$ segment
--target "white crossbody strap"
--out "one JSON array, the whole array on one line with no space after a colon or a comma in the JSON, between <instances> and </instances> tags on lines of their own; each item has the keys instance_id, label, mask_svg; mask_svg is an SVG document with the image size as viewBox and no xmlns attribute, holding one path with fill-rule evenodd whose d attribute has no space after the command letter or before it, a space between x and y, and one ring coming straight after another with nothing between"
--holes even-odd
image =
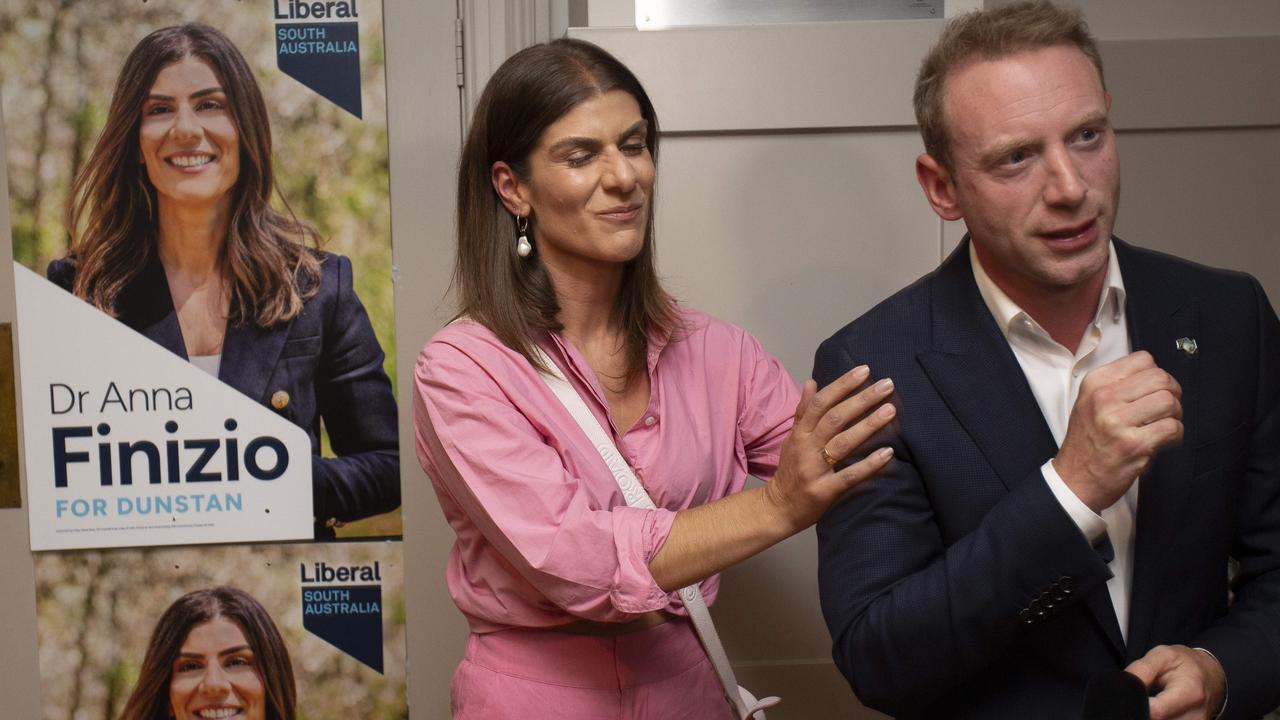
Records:
<instances>
[{"instance_id":1,"label":"white crossbody strap","mask_svg":"<svg viewBox=\"0 0 1280 720\"><path fill-rule=\"evenodd\" d=\"M542 349L534 346L539 358L550 371L539 374L575 420L594 446L612 473L629 506L645 509L656 509L655 505L604 429L558 367ZM715 669L725 692L740 720L765 720L764 710L779 703L778 697L768 697L758 700L745 689L738 685L725 651L719 638L699 586L695 583L681 589L679 594L705 650Z\"/></svg>"}]
</instances>

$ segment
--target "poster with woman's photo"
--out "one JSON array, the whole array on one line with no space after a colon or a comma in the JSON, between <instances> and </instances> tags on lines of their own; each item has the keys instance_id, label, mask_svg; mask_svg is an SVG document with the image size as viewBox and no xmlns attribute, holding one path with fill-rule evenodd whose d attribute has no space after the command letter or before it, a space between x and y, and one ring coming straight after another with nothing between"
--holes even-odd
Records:
<instances>
[{"instance_id":1,"label":"poster with woman's photo","mask_svg":"<svg viewBox=\"0 0 1280 720\"><path fill-rule=\"evenodd\" d=\"M16 329L32 550L394 536L401 534L385 82L381 6L374 0L315 3L265 0L14 0L0 8L0 67L18 322Z\"/></svg>"},{"instance_id":2,"label":"poster with woman's photo","mask_svg":"<svg viewBox=\"0 0 1280 720\"><path fill-rule=\"evenodd\" d=\"M401 543L367 541L355 543L298 543L270 545L127 549L37 554L36 562L42 717L50 719L115 720L191 719L216 717L397 720L408 717L405 689L405 616Z\"/></svg>"}]
</instances>

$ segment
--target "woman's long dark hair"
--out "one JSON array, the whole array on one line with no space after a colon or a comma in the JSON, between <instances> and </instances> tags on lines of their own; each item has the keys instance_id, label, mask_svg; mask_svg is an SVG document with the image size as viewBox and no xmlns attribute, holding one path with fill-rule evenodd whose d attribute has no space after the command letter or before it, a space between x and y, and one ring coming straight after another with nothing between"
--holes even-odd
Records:
<instances>
[{"instance_id":1,"label":"woman's long dark hair","mask_svg":"<svg viewBox=\"0 0 1280 720\"><path fill-rule=\"evenodd\" d=\"M174 665L184 643L194 627L218 618L226 618L238 626L253 652L257 669L263 682L266 716L268 720L296 720L296 687L290 657L281 635L267 612L252 596L237 588L221 586L188 593L172 603L159 620L149 642L136 685L125 705L119 720L166 720L170 717L170 686Z\"/></svg>"},{"instance_id":2,"label":"woman's long dark hair","mask_svg":"<svg viewBox=\"0 0 1280 720\"><path fill-rule=\"evenodd\" d=\"M460 312L487 326L502 342L541 367L532 349L537 333L562 329L557 317L560 309L552 282L537 253L522 259L515 254L516 223L491 184L491 168L498 161L506 162L520 178L529 178L528 158L545 129L581 103L611 90L623 90L635 99L648 126L646 142L656 165L658 150L658 122L652 103L638 80L621 62L599 47L581 40L562 39L526 48L509 58L491 77L475 109L459 166L457 218L458 248L453 280L458 292ZM644 367L649 334L672 330L676 319L671 299L661 287L655 267L653 198L641 252L625 266L614 315L624 330L628 361L628 378Z\"/></svg>"},{"instance_id":3,"label":"woman's long dark hair","mask_svg":"<svg viewBox=\"0 0 1280 720\"><path fill-rule=\"evenodd\" d=\"M265 103L254 76L242 55L225 35L210 26L194 23L164 28L150 33L131 51L118 77L104 129L73 186L66 224L73 237L69 257L76 265L75 294L114 316L121 293L156 252L157 238L156 192L140 159L139 134L143 105L160 70L189 56L207 62L223 86L238 135L240 151L239 175L232 191L230 219L221 257L222 271L230 286L230 312L233 323L249 321L266 328L293 318L301 311L303 301L318 290L319 258L303 244L319 245L316 230L296 218L284 203L284 214L271 206L274 183L271 159L272 141Z\"/></svg>"}]
</instances>

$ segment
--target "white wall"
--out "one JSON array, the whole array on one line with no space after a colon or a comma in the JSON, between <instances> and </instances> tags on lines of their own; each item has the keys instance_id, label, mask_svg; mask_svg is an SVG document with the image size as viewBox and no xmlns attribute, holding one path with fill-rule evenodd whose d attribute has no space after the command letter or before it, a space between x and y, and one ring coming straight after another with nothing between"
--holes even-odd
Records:
<instances>
[{"instance_id":1,"label":"white wall","mask_svg":"<svg viewBox=\"0 0 1280 720\"><path fill-rule=\"evenodd\" d=\"M1170 38L1198 38L1241 37L1280 34L1280 4L1274 0L1178 0L1171 2L1159 0L1060 0L1061 4L1082 8L1095 36L1101 40ZM987 0L985 7L998 7L1018 0Z\"/></svg>"}]
</instances>

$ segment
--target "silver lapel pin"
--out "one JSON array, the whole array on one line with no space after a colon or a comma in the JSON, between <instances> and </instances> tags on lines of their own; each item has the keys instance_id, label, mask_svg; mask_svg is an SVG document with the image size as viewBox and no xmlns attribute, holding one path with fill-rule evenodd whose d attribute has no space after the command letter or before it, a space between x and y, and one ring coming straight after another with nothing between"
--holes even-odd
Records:
<instances>
[{"instance_id":1,"label":"silver lapel pin","mask_svg":"<svg viewBox=\"0 0 1280 720\"><path fill-rule=\"evenodd\" d=\"M1175 347L1189 356L1195 356L1198 352L1198 346L1197 341L1193 338L1187 337L1183 337L1175 340Z\"/></svg>"}]
</instances>

